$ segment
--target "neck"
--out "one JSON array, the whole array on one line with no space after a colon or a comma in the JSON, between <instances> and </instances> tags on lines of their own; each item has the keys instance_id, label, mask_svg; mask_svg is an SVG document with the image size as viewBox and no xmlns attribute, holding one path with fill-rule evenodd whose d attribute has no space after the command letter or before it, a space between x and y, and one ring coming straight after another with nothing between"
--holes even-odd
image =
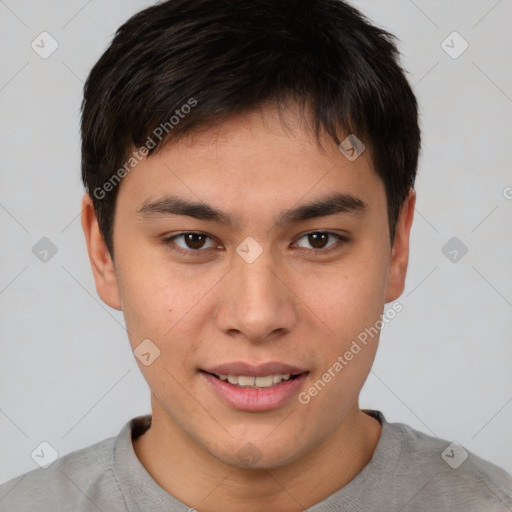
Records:
<instances>
[{"instance_id":1,"label":"neck","mask_svg":"<svg viewBox=\"0 0 512 512\"><path fill-rule=\"evenodd\" d=\"M347 415L337 430L306 456L287 465L268 469L245 469L224 464L206 451L170 420L153 400L153 418L151 428L133 442L135 453L147 471L160 486L175 498L203 512L223 511L232 512L243 510L250 512L266 512L270 509L285 512L297 512L313 506L350 482L370 461L381 434L382 427L377 420L361 412L357 404Z\"/></svg>"}]
</instances>

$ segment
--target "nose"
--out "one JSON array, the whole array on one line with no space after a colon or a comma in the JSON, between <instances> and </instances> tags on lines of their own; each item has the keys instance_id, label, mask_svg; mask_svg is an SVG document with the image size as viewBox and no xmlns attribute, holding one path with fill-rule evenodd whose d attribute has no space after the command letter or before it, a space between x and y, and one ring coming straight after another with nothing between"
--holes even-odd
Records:
<instances>
[{"instance_id":1,"label":"nose","mask_svg":"<svg viewBox=\"0 0 512 512\"><path fill-rule=\"evenodd\" d=\"M244 338L251 343L261 343L279 338L292 331L297 323L298 317L298 306L300 302L287 282L287 275L284 269L276 264L269 250L263 250L262 254L254 261L249 263L235 253L233 263L234 267L225 277L221 291L220 304L216 312L216 319L218 327L225 333L232 337Z\"/></svg>"}]
</instances>

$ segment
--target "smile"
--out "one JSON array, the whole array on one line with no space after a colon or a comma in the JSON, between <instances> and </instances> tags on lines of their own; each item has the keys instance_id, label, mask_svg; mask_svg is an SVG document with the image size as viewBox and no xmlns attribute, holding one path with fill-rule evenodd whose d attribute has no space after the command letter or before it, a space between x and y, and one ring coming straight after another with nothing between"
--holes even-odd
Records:
<instances>
[{"instance_id":1,"label":"smile","mask_svg":"<svg viewBox=\"0 0 512 512\"><path fill-rule=\"evenodd\" d=\"M251 388L267 388L280 383L297 377L299 375L284 374L280 374L261 376L254 377L254 376L233 375L219 374L220 375L212 374L216 377L223 381L228 382L233 385L240 387Z\"/></svg>"},{"instance_id":2,"label":"smile","mask_svg":"<svg viewBox=\"0 0 512 512\"><path fill-rule=\"evenodd\" d=\"M216 398L232 409L251 412L262 412L267 411L295 403L293 399L302 389L309 375L309 371L299 368L279 363L269 363L258 366L252 366L242 363L234 363L206 369L201 369L199 373L203 376L205 382Z\"/></svg>"}]
</instances>

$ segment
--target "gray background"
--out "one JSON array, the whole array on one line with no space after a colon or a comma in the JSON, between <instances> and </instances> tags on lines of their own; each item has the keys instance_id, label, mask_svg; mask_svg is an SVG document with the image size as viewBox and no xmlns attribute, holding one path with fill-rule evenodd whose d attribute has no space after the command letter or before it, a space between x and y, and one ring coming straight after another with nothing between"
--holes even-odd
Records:
<instances>
[{"instance_id":1,"label":"gray background","mask_svg":"<svg viewBox=\"0 0 512 512\"><path fill-rule=\"evenodd\" d=\"M432 435L459 442L468 449L512 472L512 272L512 173L512 71L511 1L380 0L352 2L373 20L399 37L404 63L421 104L424 146L417 186L418 197L407 286L400 301L405 309L382 331L380 352L361 396L361 407L381 409L390 421L402 421ZM121 313L106 307L96 294L79 219L82 190L79 173L79 110L83 81L119 26L127 17L153 2L141 0L79 0L57 1L0 0L0 142L1 146L0 231L1 235L0 288L0 482L37 467L30 454L43 441L48 441L61 455L114 435L130 417L149 412L149 391L130 350ZM30 47L43 30L49 32L60 46L45 60ZM455 30L470 44L459 58L448 56L441 43ZM31 250L42 237L50 238L58 252L42 263ZM457 261L451 261L441 250L452 237L458 237ZM458 36L450 36L444 45L452 54L464 48ZM462 257L461 243L469 249Z\"/></svg>"}]
</instances>

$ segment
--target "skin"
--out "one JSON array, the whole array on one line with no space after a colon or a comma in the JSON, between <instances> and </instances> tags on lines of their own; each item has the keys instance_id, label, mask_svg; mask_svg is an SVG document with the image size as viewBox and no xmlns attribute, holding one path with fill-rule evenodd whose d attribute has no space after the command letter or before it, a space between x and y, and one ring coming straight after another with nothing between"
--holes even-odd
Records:
<instances>
[{"instance_id":1,"label":"skin","mask_svg":"<svg viewBox=\"0 0 512 512\"><path fill-rule=\"evenodd\" d=\"M238 411L224 404L212 390L198 368L239 360L255 365L278 360L310 371L300 392L308 389L349 347L358 334L378 321L386 303L398 299L404 288L415 199L412 189L399 216L394 243L390 245L384 184L373 169L368 150L351 163L331 139L322 134L319 146L295 107L288 106L285 129L275 108L263 108L238 116L173 143L140 163L120 184L114 224L114 262L103 242L89 195L83 197L82 223L98 294L107 305L123 311L132 349L148 338L162 351L150 366L138 364L151 390L152 428L133 442L138 458L156 482L176 498L200 511L298 511L314 505L351 481L371 459L381 433L381 423L360 411L358 397L373 362L378 342L377 335L305 406L294 397L278 408L262 412ZM231 227L215 221L164 215L144 217L136 213L145 200L155 200L169 193L193 201L202 201L232 216L236 222ZM336 192L351 194L367 203L365 212L340 213L279 226L273 220L283 211ZM262 246L263 253L250 265L235 252L238 245L250 235ZM208 234L203 249L189 249L183 238L165 242L163 238L191 230ZM327 231L350 237L347 243L332 238L314 247L306 233ZM260 456L244 462L237 453L250 442ZM180 247L193 255L186 257L171 248Z\"/></svg>"}]
</instances>

